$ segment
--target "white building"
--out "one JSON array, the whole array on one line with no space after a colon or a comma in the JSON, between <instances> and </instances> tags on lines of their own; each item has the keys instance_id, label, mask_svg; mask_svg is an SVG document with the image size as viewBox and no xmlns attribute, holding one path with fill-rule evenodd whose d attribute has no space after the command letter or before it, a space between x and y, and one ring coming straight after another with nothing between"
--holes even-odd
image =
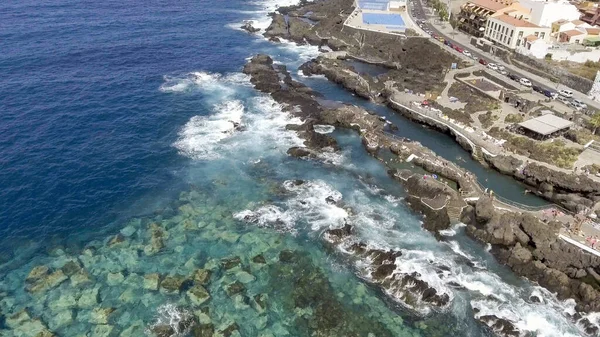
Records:
<instances>
[{"instance_id":1,"label":"white building","mask_svg":"<svg viewBox=\"0 0 600 337\"><path fill-rule=\"evenodd\" d=\"M519 0L520 4L525 7L531 9L532 17L530 21L538 26L549 27L555 22L561 19L568 21L577 20L581 15L576 6L571 4L565 0Z\"/></svg>"},{"instance_id":2,"label":"white building","mask_svg":"<svg viewBox=\"0 0 600 337\"><path fill-rule=\"evenodd\" d=\"M388 4L388 10L391 11L404 11L406 10L407 2L406 0L390 0Z\"/></svg>"},{"instance_id":3,"label":"white building","mask_svg":"<svg viewBox=\"0 0 600 337\"><path fill-rule=\"evenodd\" d=\"M512 49L523 46L527 47L527 41L532 42L536 40L540 40L548 42L550 38L551 31L551 27L542 27L527 21L505 14L497 16L488 19L485 30L484 37L496 44Z\"/></svg>"}]
</instances>

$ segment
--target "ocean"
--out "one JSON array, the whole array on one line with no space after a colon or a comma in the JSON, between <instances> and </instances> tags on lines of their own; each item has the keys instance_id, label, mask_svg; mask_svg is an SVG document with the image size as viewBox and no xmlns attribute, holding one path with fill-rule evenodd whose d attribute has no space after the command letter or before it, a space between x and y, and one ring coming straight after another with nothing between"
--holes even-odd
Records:
<instances>
[{"instance_id":1,"label":"ocean","mask_svg":"<svg viewBox=\"0 0 600 337\"><path fill-rule=\"evenodd\" d=\"M297 72L298 66L318 54L317 48L285 42L277 44L239 29L245 20L255 20L255 26L264 29L269 25L268 13L287 1L180 1L173 3L134 0L97 2L8 0L0 3L0 205L0 336L45 336L46 332L61 336L141 336L146 335L183 336L215 331L215 335L268 336L385 336L489 336L492 330L474 318L492 314L510 321L522 331L538 336L580 336L579 327L566 317L574 311L573 301L560 301L540 287L518 277L494 261L487 248L467 238L461 225L447 231L439 241L421 227L421 218L403 203L404 190L388 177L383 166L366 154L355 132L327 128L343 148L309 161L288 157L286 150L303 142L285 126L302 122L286 114L272 99L255 91L240 70L249 57L264 52L286 66L296 78L324 94L327 99L360 105L381 114L399 126L398 135L414 139L472 171L499 194L533 206L546 203L532 196L523 196L523 187L506 177L480 167L451 138L403 119L384 107L362 101L322 78L308 78ZM421 303L406 303L372 285L365 268L328 247L321 238L323 230L348 222L355 224L361 239L374 247L402 249L398 272L413 273L452 301L442 309ZM327 202L329 196L344 205Z\"/></svg>"}]
</instances>

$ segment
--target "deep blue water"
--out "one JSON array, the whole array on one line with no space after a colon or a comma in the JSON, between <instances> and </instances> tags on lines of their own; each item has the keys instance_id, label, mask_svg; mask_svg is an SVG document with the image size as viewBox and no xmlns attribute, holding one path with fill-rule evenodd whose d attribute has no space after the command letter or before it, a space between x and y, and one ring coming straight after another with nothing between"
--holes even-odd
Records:
<instances>
[{"instance_id":1,"label":"deep blue water","mask_svg":"<svg viewBox=\"0 0 600 337\"><path fill-rule=\"evenodd\" d=\"M487 336L490 332L473 318L473 307L485 314L503 309L503 315L519 324L522 330L564 336L578 331L562 312L573 304L563 302L497 264L484 247L467 238L459 227L451 229L440 242L419 226L421 218L402 203L403 188L390 180L381 164L366 154L356 133L338 130L333 133L345 150L309 162L287 157L286 150L301 141L284 126L297 121L282 113L280 106L254 91L240 71L247 58L259 51L271 54L277 61L286 64L294 75L299 64L316 55L316 48L272 43L234 28L249 18L266 20L265 2L186 0L170 3L134 0L96 2L11 0L0 3L0 284L0 314L8 317L23 308L60 336L82 335L96 328L88 318L91 309L79 304L75 310L65 298L82 295L81 281L64 282L45 291L42 297L31 296L26 277L33 267L43 264L56 271L71 259L79 262L91 279L84 289L100 288L101 307L116 307L109 321L115 332L151 324L159 309L173 304L195 306L182 291L179 297L139 286L148 273L187 274L200 267L220 273L218 259L237 254L256 280L238 270L206 285L213 298L208 303L216 328L234 318L248 337L267 328L277 336L296 335L296 310L278 310L290 302L278 278L253 267L249 260L261 252L271 264L283 248L307 252L314 266L304 267L322 269L347 311L372 314L400 337L467 331L471 336ZM342 225L348 218L356 225L359 238L378 247L403 249L401 272L417 271L430 285L454 299L444 311L396 303L380 292L365 289L360 269L341 263L324 250L319 236L326 227ZM389 109L364 102L322 79L301 79L331 99L363 105L392 120L399 128L398 135L416 139L449 159L466 158L461 163L495 186L499 195L519 197L522 186L477 166L451 138L419 126L392 113ZM249 291L271 293L274 309L262 315L233 300L221 290L234 279L244 277ZM158 254L149 242L153 226L168 232ZM113 247L106 243L118 230L127 233L124 245ZM354 214L324 201L329 195L339 196ZM241 212L252 212L260 221L248 225L239 221ZM232 133L230 119L245 124L246 132ZM308 183L296 188L284 184L288 179L304 179ZM542 305L528 301L533 293L547 301ZM447 272L440 276L433 266L443 266ZM8 331L0 321L0 334ZM522 199L534 205L538 199Z\"/></svg>"},{"instance_id":2,"label":"deep blue water","mask_svg":"<svg viewBox=\"0 0 600 337\"><path fill-rule=\"evenodd\" d=\"M185 161L172 146L179 128L193 115L201 113L202 105L193 101L182 104L172 97L157 91L165 75L191 69L207 69L218 72L237 71L247 55L248 37L243 34L228 34L226 39L210 38L222 34L225 22L239 20L238 10L244 9L243 2L219 2L219 6L210 6L211 1L181 1L169 4L157 1L113 1L91 2L67 1L9 1L0 3L0 104L2 111L0 118L0 205L0 236L7 239L32 235L36 237L100 227L117 218L134 202L143 197L154 203L153 195L167 193L176 187L178 171Z\"/></svg>"}]
</instances>

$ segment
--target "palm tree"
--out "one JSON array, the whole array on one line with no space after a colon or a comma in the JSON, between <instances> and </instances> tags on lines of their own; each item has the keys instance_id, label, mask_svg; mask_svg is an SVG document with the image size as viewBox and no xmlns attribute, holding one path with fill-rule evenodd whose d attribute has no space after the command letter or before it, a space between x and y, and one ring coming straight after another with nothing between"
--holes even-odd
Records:
<instances>
[{"instance_id":1,"label":"palm tree","mask_svg":"<svg viewBox=\"0 0 600 337\"><path fill-rule=\"evenodd\" d=\"M594 127L593 132L594 135L600 126L600 112L596 112L591 118L590 120L590 124Z\"/></svg>"}]
</instances>

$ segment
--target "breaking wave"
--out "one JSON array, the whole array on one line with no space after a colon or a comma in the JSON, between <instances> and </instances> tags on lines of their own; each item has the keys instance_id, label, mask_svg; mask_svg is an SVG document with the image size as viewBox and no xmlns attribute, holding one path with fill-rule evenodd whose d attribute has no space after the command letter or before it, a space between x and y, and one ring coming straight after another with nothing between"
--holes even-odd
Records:
<instances>
[{"instance_id":1,"label":"breaking wave","mask_svg":"<svg viewBox=\"0 0 600 337\"><path fill-rule=\"evenodd\" d=\"M174 145L182 155L195 159L214 159L220 157L217 149L221 141L230 137L240 127L244 110L244 105L239 101L230 101L223 104L219 104L214 107L215 114L208 116L195 116L190 119L179 133L179 138Z\"/></svg>"},{"instance_id":2,"label":"breaking wave","mask_svg":"<svg viewBox=\"0 0 600 337\"><path fill-rule=\"evenodd\" d=\"M210 114L193 116L185 125L179 133L177 141L173 144L180 154L195 160L210 160L220 158L225 154L230 155L234 152L248 156L261 157L271 150L275 150L279 153L283 153L291 146L302 146L303 142L294 131L285 130L286 125L301 123L300 119L291 116L282 110L282 106L268 96L262 95L256 96L246 75L237 73L224 75L201 72L193 72L181 77L165 77L165 81L159 89L164 92L188 92L197 91L202 93L205 102L211 106Z\"/></svg>"}]
</instances>

